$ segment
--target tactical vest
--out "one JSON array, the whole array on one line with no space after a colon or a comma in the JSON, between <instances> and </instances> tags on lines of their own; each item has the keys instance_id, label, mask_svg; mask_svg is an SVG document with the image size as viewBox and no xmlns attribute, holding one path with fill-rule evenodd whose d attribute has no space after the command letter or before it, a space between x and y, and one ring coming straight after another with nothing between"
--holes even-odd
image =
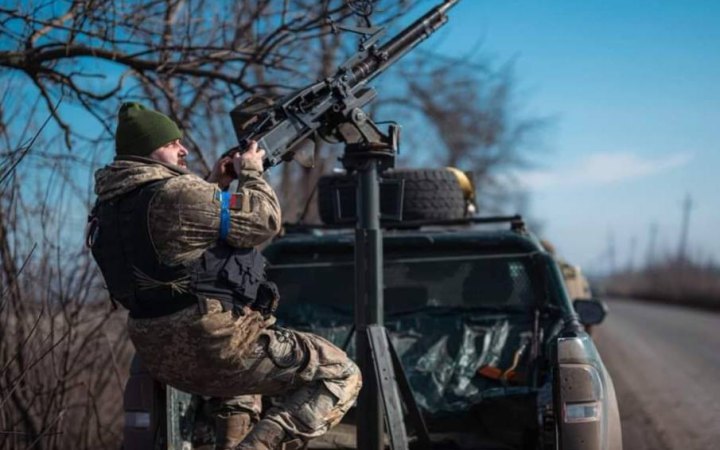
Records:
<instances>
[{"instance_id":1,"label":"tactical vest","mask_svg":"<svg viewBox=\"0 0 720 450\"><path fill-rule=\"evenodd\" d=\"M104 277L111 299L128 309L132 318L152 318L171 314L199 302L202 309L205 297L220 300L226 308L238 309L255 301L260 284L264 281L265 258L255 249L236 249L220 241L208 249L197 259L185 264L170 266L160 261L151 238L148 221L150 201L166 180L160 180L145 185L127 194L96 204L89 219L88 243Z\"/></svg>"}]
</instances>

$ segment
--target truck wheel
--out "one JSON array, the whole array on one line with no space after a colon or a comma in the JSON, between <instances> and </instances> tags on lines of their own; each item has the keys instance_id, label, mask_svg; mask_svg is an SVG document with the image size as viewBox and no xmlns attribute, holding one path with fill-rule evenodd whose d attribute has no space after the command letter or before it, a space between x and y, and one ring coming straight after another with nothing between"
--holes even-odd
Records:
<instances>
[{"instance_id":1,"label":"truck wheel","mask_svg":"<svg viewBox=\"0 0 720 450\"><path fill-rule=\"evenodd\" d=\"M467 204L466 198L454 173L447 169L397 169L385 171L382 175L382 179L404 180L403 221L424 220L438 220L457 219L465 217ZM353 217L356 205L355 194L356 179L352 176L334 174L321 177L318 182L318 204L320 216L323 222L327 224L336 224L336 215L334 201L334 196L339 195L341 209L343 210L343 216L347 216L346 212L352 212ZM381 191L381 212L383 209L383 200Z\"/></svg>"}]
</instances>

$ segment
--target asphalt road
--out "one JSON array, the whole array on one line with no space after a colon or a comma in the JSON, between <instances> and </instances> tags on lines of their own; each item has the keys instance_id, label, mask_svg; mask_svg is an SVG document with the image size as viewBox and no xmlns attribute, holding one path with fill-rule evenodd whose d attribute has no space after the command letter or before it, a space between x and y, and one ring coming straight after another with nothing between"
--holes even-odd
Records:
<instances>
[{"instance_id":1,"label":"asphalt road","mask_svg":"<svg viewBox=\"0 0 720 450\"><path fill-rule=\"evenodd\" d=\"M609 299L610 312L605 322L593 332L598 348L615 384L623 427L624 450L665 450L669 449L700 450L720 449L720 314L673 306L626 300Z\"/></svg>"}]
</instances>

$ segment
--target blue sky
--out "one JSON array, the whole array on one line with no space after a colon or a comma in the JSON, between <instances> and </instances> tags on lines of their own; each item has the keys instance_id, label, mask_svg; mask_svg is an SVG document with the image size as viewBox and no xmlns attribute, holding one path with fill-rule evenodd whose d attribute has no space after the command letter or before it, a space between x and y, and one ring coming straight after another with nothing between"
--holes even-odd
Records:
<instances>
[{"instance_id":1,"label":"blue sky","mask_svg":"<svg viewBox=\"0 0 720 450\"><path fill-rule=\"evenodd\" d=\"M449 24L430 45L433 49L465 56L480 43L480 54L489 55L499 63L514 59L521 103L526 113L555 118L546 135L543 148L530 156L535 166L519 174L532 196L532 213L544 222L544 233L569 260L597 273L608 268L606 252L609 235L614 238L617 265L626 265L633 255L636 265L646 258L650 223L657 222L659 230L657 252L676 252L680 232L681 204L687 193L693 200L689 239L690 251L705 258L720 257L720 243L714 232L720 221L720 75L720 1L675 2L667 1L502 1L463 0L451 11ZM632 239L637 242L634 256L630 251Z\"/></svg>"}]
</instances>

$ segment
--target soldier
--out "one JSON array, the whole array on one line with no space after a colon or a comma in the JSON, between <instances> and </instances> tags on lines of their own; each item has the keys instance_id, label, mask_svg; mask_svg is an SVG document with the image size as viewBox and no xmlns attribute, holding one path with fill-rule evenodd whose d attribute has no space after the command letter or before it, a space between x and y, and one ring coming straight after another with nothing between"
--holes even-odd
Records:
<instances>
[{"instance_id":1,"label":"soldier","mask_svg":"<svg viewBox=\"0 0 720 450\"><path fill-rule=\"evenodd\" d=\"M255 247L273 237L282 226L277 196L262 177L264 152L253 141L245 153L219 160L206 181L186 170L187 151L179 141L183 134L169 117L135 103L124 103L119 112L116 139L116 159L95 174L97 202L89 218L88 243L104 277L112 300L129 309L128 332L142 361L157 380L191 393L213 397L218 418L216 448L273 449L296 439L300 444L320 435L339 422L355 400L361 385L359 369L342 351L320 337L275 326L273 314L278 298L276 287L265 280L264 259ZM276 403L250 431L250 422L258 420L260 413L259 395L280 396ZM238 189L234 194L227 191L232 179L238 178Z\"/></svg>"}]
</instances>

